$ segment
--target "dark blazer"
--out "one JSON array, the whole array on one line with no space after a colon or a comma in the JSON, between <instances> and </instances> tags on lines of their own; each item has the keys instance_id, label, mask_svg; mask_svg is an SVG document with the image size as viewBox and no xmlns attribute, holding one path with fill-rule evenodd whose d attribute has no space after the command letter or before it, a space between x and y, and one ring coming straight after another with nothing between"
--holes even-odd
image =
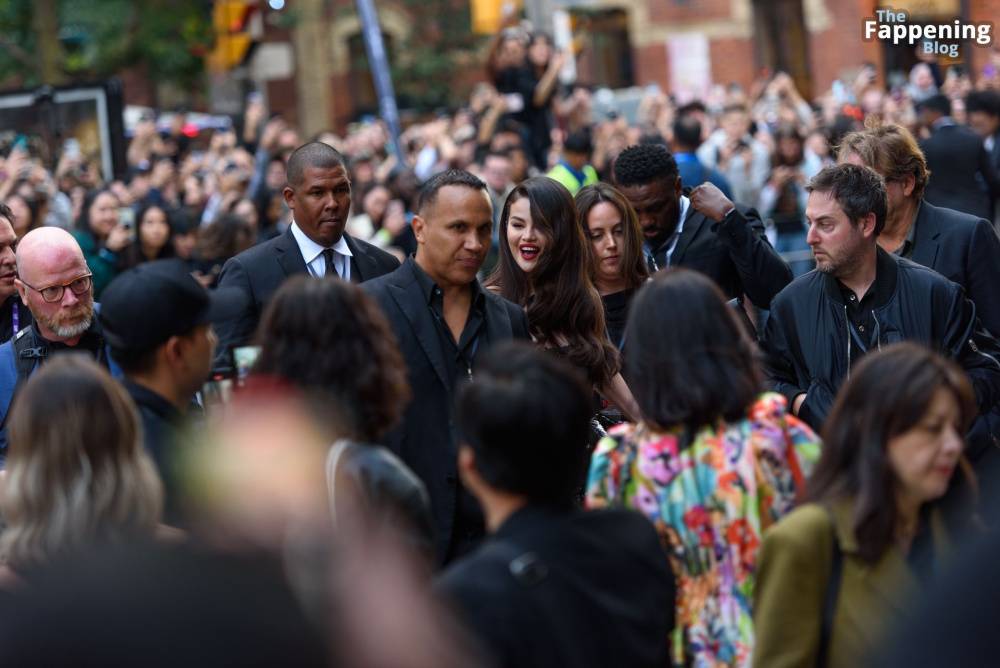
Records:
<instances>
[{"instance_id":1,"label":"dark blazer","mask_svg":"<svg viewBox=\"0 0 1000 668\"><path fill-rule=\"evenodd\" d=\"M219 342L218 348L220 360L226 357L231 347L245 345L252 337L265 307L274 293L289 276L308 273L304 258L290 229L281 235L247 250L226 261L218 280L218 287L237 287L245 293L248 299L243 310L239 315L216 326ZM351 282L362 282L389 273L399 266L398 260L390 254L366 242L353 239L345 233L344 238L353 255L351 262Z\"/></svg>"},{"instance_id":2,"label":"dark blazer","mask_svg":"<svg viewBox=\"0 0 1000 668\"><path fill-rule=\"evenodd\" d=\"M457 443L452 415L454 379L448 379L440 341L434 320L416 277L412 257L395 271L366 283L362 286L379 304L391 324L406 362L412 398L399 425L384 438L385 445L402 459L427 486L434 518L439 562L443 561L448 552L459 494L463 492L457 474ZM488 291L484 291L486 301L485 334L477 348L477 357L494 345L513 338L529 339L527 320L522 308Z\"/></svg>"},{"instance_id":3,"label":"dark blazer","mask_svg":"<svg viewBox=\"0 0 1000 668\"><path fill-rule=\"evenodd\" d=\"M769 310L771 301L793 278L790 268L766 239L763 222L754 208L738 207L718 224L690 206L683 229L671 258L671 266L679 266L699 271L713 279L729 299L737 298L745 293L755 306Z\"/></svg>"},{"instance_id":4,"label":"dark blazer","mask_svg":"<svg viewBox=\"0 0 1000 668\"><path fill-rule=\"evenodd\" d=\"M910 259L936 271L964 288L967 296L974 303L981 322L995 336L1000 335L1000 240L989 222L958 211L933 205L924 200L920 206L915 223L913 249Z\"/></svg>"},{"instance_id":5,"label":"dark blazer","mask_svg":"<svg viewBox=\"0 0 1000 668\"><path fill-rule=\"evenodd\" d=\"M924 154L931 175L924 193L924 198L935 205L954 209L982 218L991 218L992 199L1000 195L1000 183L981 138L970 129L960 125L946 125L935 130L929 138L920 141L920 147Z\"/></svg>"},{"instance_id":6,"label":"dark blazer","mask_svg":"<svg viewBox=\"0 0 1000 668\"><path fill-rule=\"evenodd\" d=\"M499 666L524 668L549 666L658 668L669 665L669 635L674 623L675 582L665 554L649 521L633 511L606 510L561 514L529 506L516 512L475 552L448 569L435 584L438 591L454 605L454 609Z\"/></svg>"}]
</instances>

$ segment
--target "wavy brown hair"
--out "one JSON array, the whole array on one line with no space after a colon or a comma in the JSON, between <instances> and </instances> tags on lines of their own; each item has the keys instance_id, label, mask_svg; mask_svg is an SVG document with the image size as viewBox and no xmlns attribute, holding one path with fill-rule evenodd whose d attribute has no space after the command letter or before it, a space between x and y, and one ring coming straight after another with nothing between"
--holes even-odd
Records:
<instances>
[{"instance_id":1,"label":"wavy brown hair","mask_svg":"<svg viewBox=\"0 0 1000 668\"><path fill-rule=\"evenodd\" d=\"M162 482L142 444L140 419L127 392L90 358L76 354L62 354L52 359L25 383L14 402L9 420L10 440L6 482L0 500L7 527L0 538L0 553L11 568L18 570L44 563L56 555L97 543L123 541L141 535L151 536L160 521L163 501Z\"/></svg>"},{"instance_id":2,"label":"wavy brown hair","mask_svg":"<svg viewBox=\"0 0 1000 668\"><path fill-rule=\"evenodd\" d=\"M555 180L543 176L530 178L518 185L506 199L500 220L500 251L498 265L487 281L488 286L499 289L501 296L526 308L530 332L537 342L547 348L559 348L570 362L587 372L589 380L599 387L606 385L619 370L618 352L607 339L602 302L591 278L590 245L577 221L576 207L569 191ZM548 241L530 277L517 265L507 240L507 230L511 206L521 198L529 199L531 219Z\"/></svg>"},{"instance_id":3,"label":"wavy brown hair","mask_svg":"<svg viewBox=\"0 0 1000 668\"><path fill-rule=\"evenodd\" d=\"M852 372L849 380L841 390L824 427L822 455L809 482L809 495L815 501L823 503L853 498L853 526L858 542L860 555L870 562L875 563L894 542L899 518L896 496L897 478L891 467L887 452L889 441L919 425L939 388L954 395L961 414L958 433L966 433L977 413L973 390L964 372L955 364L921 345L906 342L892 345L866 356ZM969 467L963 464L962 469L968 475Z\"/></svg>"},{"instance_id":4,"label":"wavy brown hair","mask_svg":"<svg viewBox=\"0 0 1000 668\"><path fill-rule=\"evenodd\" d=\"M863 163L877 172L887 181L901 181L908 175L914 175L915 184L912 196L915 200L921 198L931 175L924 155L912 133L900 125L885 123L871 116L866 122L865 130L852 132L845 136L840 143L837 154L840 161L846 160L852 153L858 155Z\"/></svg>"},{"instance_id":5,"label":"wavy brown hair","mask_svg":"<svg viewBox=\"0 0 1000 668\"><path fill-rule=\"evenodd\" d=\"M628 200L613 186L603 181L582 188L577 194L575 198L578 220L587 242L590 273L592 280L596 279L597 259L594 254L593 243L589 242L590 232L588 218L591 210L599 203L606 202L615 207L622 219L623 236L621 272L628 290L637 289L650 277L643 251L642 232L634 209Z\"/></svg>"},{"instance_id":6,"label":"wavy brown hair","mask_svg":"<svg viewBox=\"0 0 1000 668\"><path fill-rule=\"evenodd\" d=\"M254 372L281 378L323 402L327 413L335 412L336 427L343 431L338 436L375 443L399 418L410 397L405 364L392 329L375 302L357 286L332 277L319 279L301 275L288 279L277 292L265 310L256 336L261 352L254 366Z\"/></svg>"}]
</instances>

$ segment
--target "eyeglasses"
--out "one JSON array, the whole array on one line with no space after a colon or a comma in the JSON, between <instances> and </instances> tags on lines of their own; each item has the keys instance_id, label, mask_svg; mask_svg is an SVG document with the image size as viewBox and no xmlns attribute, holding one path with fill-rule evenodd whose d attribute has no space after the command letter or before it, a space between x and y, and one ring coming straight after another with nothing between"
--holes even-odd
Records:
<instances>
[{"instance_id":1,"label":"eyeglasses","mask_svg":"<svg viewBox=\"0 0 1000 668\"><path fill-rule=\"evenodd\" d=\"M60 302L63 298L65 290L68 287L75 295L79 296L89 292L92 286L92 274L88 274L79 277L68 283L59 285L53 285L42 288L37 288L21 280L22 284L31 289L39 292L45 302L52 303Z\"/></svg>"}]
</instances>

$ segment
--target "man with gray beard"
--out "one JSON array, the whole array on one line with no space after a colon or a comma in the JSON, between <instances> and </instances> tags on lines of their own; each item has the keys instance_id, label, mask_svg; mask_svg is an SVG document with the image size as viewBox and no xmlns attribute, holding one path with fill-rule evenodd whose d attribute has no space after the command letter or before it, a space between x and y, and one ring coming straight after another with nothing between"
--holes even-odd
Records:
<instances>
[{"instance_id":1,"label":"man with gray beard","mask_svg":"<svg viewBox=\"0 0 1000 668\"><path fill-rule=\"evenodd\" d=\"M20 330L14 338L0 346L0 464L5 457L7 444L6 423L9 410L18 386L51 356L64 352L79 352L89 354L105 367L111 366L106 346L94 313L91 271L76 240L67 232L59 228L43 227L27 233L18 244L16 255L17 276L14 283L21 300L31 312L35 323Z\"/></svg>"}]
</instances>

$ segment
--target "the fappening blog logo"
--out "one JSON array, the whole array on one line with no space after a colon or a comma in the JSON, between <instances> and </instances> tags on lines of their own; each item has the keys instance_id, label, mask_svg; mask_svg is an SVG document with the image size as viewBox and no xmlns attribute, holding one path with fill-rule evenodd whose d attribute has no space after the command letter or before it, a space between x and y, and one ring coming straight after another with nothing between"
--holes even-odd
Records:
<instances>
[{"instance_id":1,"label":"the fappening blog logo","mask_svg":"<svg viewBox=\"0 0 1000 668\"><path fill-rule=\"evenodd\" d=\"M863 19L863 37L865 41L877 40L885 42L890 42L894 45L907 44L920 47L925 54L945 55L954 58L959 55L959 42L973 42L976 46L985 47L993 43L993 22L970 22L957 18L951 23L925 24L911 23L907 11L888 8L875 9L875 16Z\"/></svg>"}]
</instances>

